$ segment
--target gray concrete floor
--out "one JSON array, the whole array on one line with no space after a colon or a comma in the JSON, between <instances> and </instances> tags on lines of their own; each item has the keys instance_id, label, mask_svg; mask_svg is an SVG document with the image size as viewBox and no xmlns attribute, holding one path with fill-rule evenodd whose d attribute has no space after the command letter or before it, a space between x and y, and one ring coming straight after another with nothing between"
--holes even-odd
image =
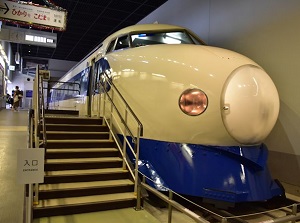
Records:
<instances>
[{"instance_id":1,"label":"gray concrete floor","mask_svg":"<svg viewBox=\"0 0 300 223\"><path fill-rule=\"evenodd\" d=\"M9 109L5 110L5 109L0 111L0 181L0 223L23 223L24 190L24 185L17 184L16 180L17 166L17 149L27 148L27 133L28 135L27 126L27 111L23 110L24 111L14 112Z\"/></svg>"}]
</instances>

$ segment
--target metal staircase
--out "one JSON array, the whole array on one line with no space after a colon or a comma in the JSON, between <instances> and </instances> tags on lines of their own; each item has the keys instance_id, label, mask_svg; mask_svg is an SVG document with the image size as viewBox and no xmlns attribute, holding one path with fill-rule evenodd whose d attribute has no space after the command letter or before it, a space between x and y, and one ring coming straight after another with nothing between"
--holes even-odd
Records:
<instances>
[{"instance_id":1,"label":"metal staircase","mask_svg":"<svg viewBox=\"0 0 300 223\"><path fill-rule=\"evenodd\" d=\"M38 205L33 206L33 218L37 218L53 216L83 213L130 207L136 206L136 197L134 194L134 183L131 175L127 169L123 169L122 164L122 157L114 141L109 138L109 130L107 126L102 124L102 120L93 118L81 118L73 116L46 115L45 120L47 141L45 159L45 174L44 183L39 185ZM42 131L39 137L43 138Z\"/></svg>"}]
</instances>

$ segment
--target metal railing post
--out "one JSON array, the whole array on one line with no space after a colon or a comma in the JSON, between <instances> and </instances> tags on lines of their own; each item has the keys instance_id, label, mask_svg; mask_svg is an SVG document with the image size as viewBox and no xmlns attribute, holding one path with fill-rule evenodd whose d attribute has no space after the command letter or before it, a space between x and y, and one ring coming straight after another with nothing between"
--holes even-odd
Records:
<instances>
[{"instance_id":1,"label":"metal railing post","mask_svg":"<svg viewBox=\"0 0 300 223\"><path fill-rule=\"evenodd\" d=\"M144 174L142 177L142 182L145 183L146 183L146 178Z\"/></svg>"},{"instance_id":2,"label":"metal railing post","mask_svg":"<svg viewBox=\"0 0 300 223\"><path fill-rule=\"evenodd\" d=\"M31 184L27 184L24 186L25 192L25 219L25 223L31 223L32 221L32 194L31 189L32 185ZM32 138L33 132L33 111L31 106L28 113L28 136L27 149L31 149L33 146L33 136Z\"/></svg>"},{"instance_id":3,"label":"metal railing post","mask_svg":"<svg viewBox=\"0 0 300 223\"><path fill-rule=\"evenodd\" d=\"M103 102L103 118L102 122L103 126L105 124L105 120L106 108L105 110L106 106L106 93L104 93Z\"/></svg>"},{"instance_id":4,"label":"metal railing post","mask_svg":"<svg viewBox=\"0 0 300 223\"><path fill-rule=\"evenodd\" d=\"M139 138L141 130L140 126L138 126L138 131L136 143L135 146L137 147L135 148L136 150L135 168L135 184L134 191L136 194L137 189L138 179L138 171L139 155L140 152L139 147L139 142L140 138Z\"/></svg>"},{"instance_id":5,"label":"metal railing post","mask_svg":"<svg viewBox=\"0 0 300 223\"><path fill-rule=\"evenodd\" d=\"M102 117L101 116L101 98L100 87L98 90L99 94L98 95L98 107L97 105L98 113L98 118Z\"/></svg>"},{"instance_id":6,"label":"metal railing post","mask_svg":"<svg viewBox=\"0 0 300 223\"><path fill-rule=\"evenodd\" d=\"M110 119L110 129L113 129L113 113L114 107L112 103L111 102L111 106ZM112 138L112 134L110 130L109 136L109 140L113 139ZM113 102L114 96L114 91L112 91L112 95L111 98Z\"/></svg>"},{"instance_id":7,"label":"metal railing post","mask_svg":"<svg viewBox=\"0 0 300 223\"><path fill-rule=\"evenodd\" d=\"M225 217L223 217L221 223L227 223L227 218Z\"/></svg>"},{"instance_id":8,"label":"metal railing post","mask_svg":"<svg viewBox=\"0 0 300 223\"><path fill-rule=\"evenodd\" d=\"M37 183L34 184L34 189L35 195L34 196L33 205L38 205L39 203L39 184Z\"/></svg>"},{"instance_id":9,"label":"metal railing post","mask_svg":"<svg viewBox=\"0 0 300 223\"><path fill-rule=\"evenodd\" d=\"M171 223L172 221L172 208L173 210L171 203L169 203L168 206L168 223ZM169 200L171 201L173 198L173 193L170 189L169 191Z\"/></svg>"},{"instance_id":10,"label":"metal railing post","mask_svg":"<svg viewBox=\"0 0 300 223\"><path fill-rule=\"evenodd\" d=\"M29 184L28 187L28 194L27 209L27 214L26 218L27 216L26 221L27 223L31 223L32 221L32 195L33 197L32 190L32 184Z\"/></svg>"},{"instance_id":11,"label":"metal railing post","mask_svg":"<svg viewBox=\"0 0 300 223\"><path fill-rule=\"evenodd\" d=\"M128 113L126 108L125 112L125 116L124 120L125 118L124 122L125 120L124 127L124 133L123 138L124 136L123 141L123 170L127 169L126 168L126 163L125 161L127 152L126 154L126 141L127 127L126 129L127 121L127 117Z\"/></svg>"},{"instance_id":12,"label":"metal railing post","mask_svg":"<svg viewBox=\"0 0 300 223\"><path fill-rule=\"evenodd\" d=\"M137 211L141 210L141 184L138 184L137 191L137 202L135 210Z\"/></svg>"},{"instance_id":13,"label":"metal railing post","mask_svg":"<svg viewBox=\"0 0 300 223\"><path fill-rule=\"evenodd\" d=\"M292 207L292 214L296 216L297 214L297 204L293 204ZM292 223L295 223L296 221L297 220L293 220Z\"/></svg>"}]
</instances>

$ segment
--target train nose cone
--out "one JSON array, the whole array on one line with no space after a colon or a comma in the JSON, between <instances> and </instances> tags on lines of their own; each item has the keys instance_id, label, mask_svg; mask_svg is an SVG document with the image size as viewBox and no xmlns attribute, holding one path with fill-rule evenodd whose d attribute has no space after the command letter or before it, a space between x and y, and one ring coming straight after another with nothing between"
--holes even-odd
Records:
<instances>
[{"instance_id":1,"label":"train nose cone","mask_svg":"<svg viewBox=\"0 0 300 223\"><path fill-rule=\"evenodd\" d=\"M237 141L242 144L256 144L262 142L268 135L274 126L278 117L279 109L279 98L277 90L274 84L265 71L258 67L251 65L244 65L233 71L226 81L222 91L221 106L221 110L223 122L229 134Z\"/></svg>"}]
</instances>

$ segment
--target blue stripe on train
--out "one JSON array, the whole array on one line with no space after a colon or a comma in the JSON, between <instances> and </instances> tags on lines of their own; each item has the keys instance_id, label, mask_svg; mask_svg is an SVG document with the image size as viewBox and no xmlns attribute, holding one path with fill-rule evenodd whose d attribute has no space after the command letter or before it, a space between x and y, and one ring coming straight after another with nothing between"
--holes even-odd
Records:
<instances>
[{"instance_id":1,"label":"blue stripe on train","mask_svg":"<svg viewBox=\"0 0 300 223\"><path fill-rule=\"evenodd\" d=\"M182 194L236 203L237 202L258 201L267 200L275 196L283 195L283 190L271 177L266 163L268 154L267 149L265 145L241 147L237 146L226 147L218 146L208 146L165 142L146 139L141 139L140 144L140 155L139 170L154 182L147 182L152 186L162 190L166 187L171 189L176 192Z\"/></svg>"}]
</instances>

